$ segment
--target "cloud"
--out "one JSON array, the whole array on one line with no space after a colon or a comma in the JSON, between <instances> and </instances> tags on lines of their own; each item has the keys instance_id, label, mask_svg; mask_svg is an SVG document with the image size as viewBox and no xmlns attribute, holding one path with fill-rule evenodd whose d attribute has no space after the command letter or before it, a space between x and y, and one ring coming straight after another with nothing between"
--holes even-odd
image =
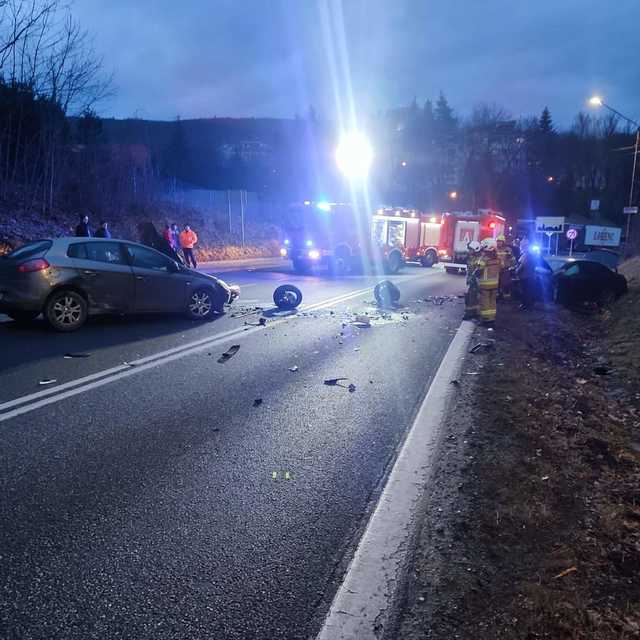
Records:
<instances>
[{"instance_id":1,"label":"cloud","mask_svg":"<svg viewBox=\"0 0 640 640\"><path fill-rule=\"evenodd\" d=\"M135 113L152 118L192 117L216 115L289 117L313 104L321 114L335 115L334 79L328 56L332 50L341 61L340 29L322 29L322 15L340 16L351 74L349 83L339 74L339 92L353 92L355 102L366 111L383 109L436 96L442 88L457 109L468 112L479 101L498 102L517 115L537 112L548 104L557 121L568 124L592 91L599 90L623 111L640 109L639 71L628 59L636 44L635 26L640 16L638 0L547 0L529 1L409 0L193 0L175 1L81 0L73 8L85 27L95 34L96 46L114 72L119 94L102 110L120 117Z\"/></svg>"}]
</instances>

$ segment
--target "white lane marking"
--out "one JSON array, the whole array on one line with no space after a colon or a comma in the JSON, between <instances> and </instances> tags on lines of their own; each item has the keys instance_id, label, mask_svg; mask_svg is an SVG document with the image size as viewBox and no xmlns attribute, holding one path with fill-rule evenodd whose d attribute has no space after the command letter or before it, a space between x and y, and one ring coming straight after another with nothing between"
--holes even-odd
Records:
<instances>
[{"instance_id":1,"label":"white lane marking","mask_svg":"<svg viewBox=\"0 0 640 640\"><path fill-rule=\"evenodd\" d=\"M415 516L429 476L432 457L436 450L437 436L453 387L449 382L457 377L467 345L474 330L474 323L463 321L442 360L394 465L381 496L361 539L342 583L335 596L317 640L378 640L385 631L396 590L399 586L411 536L416 525Z\"/></svg>"},{"instance_id":2,"label":"white lane marking","mask_svg":"<svg viewBox=\"0 0 640 640\"><path fill-rule=\"evenodd\" d=\"M262 327L248 328L243 326L163 351L132 361L127 365L121 365L107 369L2 403L0 407L0 423L4 421L58 401L101 386L139 372L197 352L240 336L245 336L263 329ZM315 304L300 307L301 310L310 310L326 308L371 292L371 286L361 290L340 295ZM271 326L284 322L284 318L270 322ZM417 279L417 275L410 279Z\"/></svg>"}]
</instances>

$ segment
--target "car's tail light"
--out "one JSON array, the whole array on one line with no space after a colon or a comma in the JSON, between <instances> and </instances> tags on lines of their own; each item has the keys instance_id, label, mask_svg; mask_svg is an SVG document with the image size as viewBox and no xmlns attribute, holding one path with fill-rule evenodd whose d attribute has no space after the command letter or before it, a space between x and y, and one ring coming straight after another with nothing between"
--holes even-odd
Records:
<instances>
[{"instance_id":1,"label":"car's tail light","mask_svg":"<svg viewBox=\"0 0 640 640\"><path fill-rule=\"evenodd\" d=\"M49 262L43 258L38 258L21 263L18 267L18 271L22 273L27 273L41 271L48 269L50 266Z\"/></svg>"}]
</instances>

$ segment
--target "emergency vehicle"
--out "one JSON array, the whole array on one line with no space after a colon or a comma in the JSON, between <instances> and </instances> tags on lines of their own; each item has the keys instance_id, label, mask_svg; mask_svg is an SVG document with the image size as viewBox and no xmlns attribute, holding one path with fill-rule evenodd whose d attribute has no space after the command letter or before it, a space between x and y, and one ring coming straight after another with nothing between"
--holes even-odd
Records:
<instances>
[{"instance_id":1,"label":"emergency vehicle","mask_svg":"<svg viewBox=\"0 0 640 640\"><path fill-rule=\"evenodd\" d=\"M466 269L468 253L467 244L472 241L481 241L486 238L496 238L505 232L505 218L498 212L488 209L481 209L476 213L471 212L453 213L443 213L441 220L438 247L438 260L443 263L448 273L457 273Z\"/></svg>"},{"instance_id":2,"label":"emergency vehicle","mask_svg":"<svg viewBox=\"0 0 640 640\"><path fill-rule=\"evenodd\" d=\"M419 212L397 209L391 214L379 209L372 217L371 212L357 211L349 204L323 201L315 202L307 200L302 203L290 206L286 212L284 226L285 240L280 252L282 256L291 259L295 272L304 273L321 267L335 273L346 273L355 269L373 269L380 272L395 273L405 264L404 247L408 237L413 237L413 228L417 230L419 222Z\"/></svg>"}]
</instances>

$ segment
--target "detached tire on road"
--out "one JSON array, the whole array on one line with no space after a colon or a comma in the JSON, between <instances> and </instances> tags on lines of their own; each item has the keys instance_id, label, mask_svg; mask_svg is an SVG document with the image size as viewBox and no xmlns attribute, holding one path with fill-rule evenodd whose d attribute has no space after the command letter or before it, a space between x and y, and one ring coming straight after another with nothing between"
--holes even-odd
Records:
<instances>
[{"instance_id":1,"label":"detached tire on road","mask_svg":"<svg viewBox=\"0 0 640 640\"><path fill-rule=\"evenodd\" d=\"M290 284L285 284L276 288L273 295L274 304L280 309L289 310L296 308L301 304L303 296L300 289Z\"/></svg>"},{"instance_id":2,"label":"detached tire on road","mask_svg":"<svg viewBox=\"0 0 640 640\"><path fill-rule=\"evenodd\" d=\"M88 315L88 307L87 302L83 296L76 291L67 289L54 292L48 299L45 305L44 311L44 315L51 327L57 331L64 332L70 332L78 329L86 322Z\"/></svg>"},{"instance_id":3,"label":"detached tire on road","mask_svg":"<svg viewBox=\"0 0 640 640\"><path fill-rule=\"evenodd\" d=\"M214 294L212 290L207 288L200 288L191 293L188 301L186 314L189 318L196 321L204 321L210 319L216 310L221 311L223 309L216 309L216 304Z\"/></svg>"}]
</instances>

